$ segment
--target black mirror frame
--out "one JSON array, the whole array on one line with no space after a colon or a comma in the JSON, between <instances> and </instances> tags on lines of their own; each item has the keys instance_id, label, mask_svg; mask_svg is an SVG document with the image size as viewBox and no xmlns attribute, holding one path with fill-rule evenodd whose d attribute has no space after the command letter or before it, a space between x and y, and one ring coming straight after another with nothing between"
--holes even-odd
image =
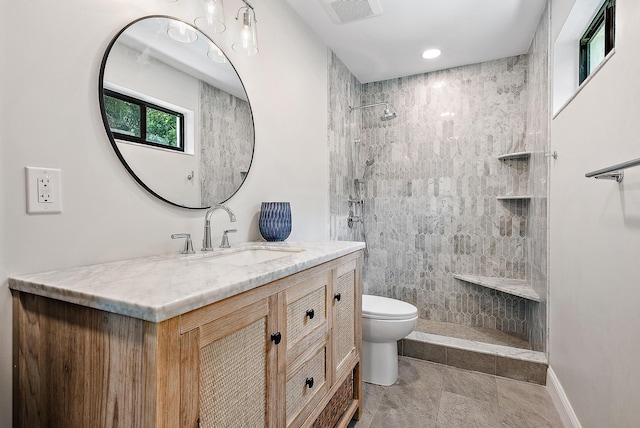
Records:
<instances>
[{"instance_id":1,"label":"black mirror frame","mask_svg":"<svg viewBox=\"0 0 640 428\"><path fill-rule=\"evenodd\" d=\"M104 94L104 74L108 57L114 45L117 41L121 34L133 25L143 20L154 18L164 18L183 23L197 30L211 41L215 46L215 43L205 34L192 25L179 19L170 16L162 15L149 15L137 19L131 22L121 29L112 39L107 47L101 63L98 78L98 94L102 120L108 137L115 152L122 164L128 172L140 186L155 197L171 205L182 208L193 210L202 210L210 208L210 206L198 207L193 207L179 204L167 199L156 192L147 185L131 168L118 148L113 134L110 129L107 116L105 109ZM251 123L253 127L253 146L251 158L247 171L247 173L238 187L228 198L217 203L224 203L231 199L242 187L251 169L255 152L255 123L253 115L253 111L246 88L235 66L229 60L229 63L235 72L247 97L251 118Z\"/></svg>"}]
</instances>

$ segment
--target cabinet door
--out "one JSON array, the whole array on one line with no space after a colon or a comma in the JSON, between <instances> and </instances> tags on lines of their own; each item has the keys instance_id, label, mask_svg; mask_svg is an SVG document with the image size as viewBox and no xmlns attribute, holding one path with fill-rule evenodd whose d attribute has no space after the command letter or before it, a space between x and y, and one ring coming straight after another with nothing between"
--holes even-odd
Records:
<instances>
[{"instance_id":1,"label":"cabinet door","mask_svg":"<svg viewBox=\"0 0 640 428\"><path fill-rule=\"evenodd\" d=\"M277 391L275 342L271 340L275 318L270 315L276 307L275 296L257 302L213 321L203 324L181 336L181 381L182 385L181 410L183 427L252 427L275 426L276 415L273 409Z\"/></svg>"},{"instance_id":2,"label":"cabinet door","mask_svg":"<svg viewBox=\"0 0 640 428\"><path fill-rule=\"evenodd\" d=\"M361 296L359 284L359 272L356 259L337 267L334 282L332 301L333 313L333 359L335 371L335 379L340 378L343 371L351 369L352 361L357 357L360 331L360 317L355 314L360 314Z\"/></svg>"}]
</instances>

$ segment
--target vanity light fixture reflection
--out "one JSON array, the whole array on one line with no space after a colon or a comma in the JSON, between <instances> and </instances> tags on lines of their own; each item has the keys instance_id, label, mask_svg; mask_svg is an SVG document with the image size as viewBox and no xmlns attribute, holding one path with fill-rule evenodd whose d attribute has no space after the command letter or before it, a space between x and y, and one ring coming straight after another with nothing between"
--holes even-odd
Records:
<instances>
[{"instance_id":1,"label":"vanity light fixture reflection","mask_svg":"<svg viewBox=\"0 0 640 428\"><path fill-rule=\"evenodd\" d=\"M247 1L242 0L246 6L239 9L235 18L241 23L240 30L237 41L232 45L232 49L238 53L247 56L251 56L257 54L259 49L258 48L255 13L253 8Z\"/></svg>"},{"instance_id":2,"label":"vanity light fixture reflection","mask_svg":"<svg viewBox=\"0 0 640 428\"><path fill-rule=\"evenodd\" d=\"M202 6L203 16L197 17L194 21L195 25L203 32L216 34L224 32L226 28L223 3L223 0L200 0L201 8Z\"/></svg>"},{"instance_id":3,"label":"vanity light fixture reflection","mask_svg":"<svg viewBox=\"0 0 640 428\"><path fill-rule=\"evenodd\" d=\"M185 25L183 22L177 21L171 21L169 25L167 30L167 34L173 39L179 42L186 43L191 43L196 41L198 37L196 33Z\"/></svg>"},{"instance_id":4,"label":"vanity light fixture reflection","mask_svg":"<svg viewBox=\"0 0 640 428\"><path fill-rule=\"evenodd\" d=\"M218 63L222 63L226 62L226 58L224 54L215 44L211 43L210 42L209 47L207 54L208 58L213 61Z\"/></svg>"}]
</instances>

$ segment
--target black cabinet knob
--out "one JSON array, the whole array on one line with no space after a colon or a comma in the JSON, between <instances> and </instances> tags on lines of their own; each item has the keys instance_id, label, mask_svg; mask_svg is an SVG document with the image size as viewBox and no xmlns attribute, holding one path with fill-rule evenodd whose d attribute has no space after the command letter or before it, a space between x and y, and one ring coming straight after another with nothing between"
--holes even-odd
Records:
<instances>
[{"instance_id":1,"label":"black cabinet knob","mask_svg":"<svg viewBox=\"0 0 640 428\"><path fill-rule=\"evenodd\" d=\"M341 299L341 294L339 293L335 293L334 295L334 299L338 301L342 300Z\"/></svg>"},{"instance_id":2,"label":"black cabinet knob","mask_svg":"<svg viewBox=\"0 0 640 428\"><path fill-rule=\"evenodd\" d=\"M306 315L309 319L313 319L314 317L314 310L312 309L310 309L306 311Z\"/></svg>"},{"instance_id":3,"label":"black cabinet knob","mask_svg":"<svg viewBox=\"0 0 640 428\"><path fill-rule=\"evenodd\" d=\"M277 346L280 342L282 337L280 332L275 333L271 334L271 339Z\"/></svg>"},{"instance_id":4,"label":"black cabinet knob","mask_svg":"<svg viewBox=\"0 0 640 428\"><path fill-rule=\"evenodd\" d=\"M309 377L311 378L306 378L305 383L309 388L312 388L314 384L314 380L313 377Z\"/></svg>"}]
</instances>

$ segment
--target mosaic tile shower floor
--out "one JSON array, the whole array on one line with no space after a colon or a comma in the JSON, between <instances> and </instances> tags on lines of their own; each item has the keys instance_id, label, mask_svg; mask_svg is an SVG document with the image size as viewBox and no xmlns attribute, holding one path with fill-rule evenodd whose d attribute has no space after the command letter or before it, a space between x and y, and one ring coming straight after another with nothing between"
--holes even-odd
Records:
<instances>
[{"instance_id":1,"label":"mosaic tile shower floor","mask_svg":"<svg viewBox=\"0 0 640 428\"><path fill-rule=\"evenodd\" d=\"M364 411L360 421L350 423L349 428L408 427L443 428L461 428L470 427L483 428L506 427L537 428L562 428L562 424L549 395L545 387L538 385L460 369L405 357L399 357L399 378L394 385L386 387L364 383Z\"/></svg>"}]
</instances>

